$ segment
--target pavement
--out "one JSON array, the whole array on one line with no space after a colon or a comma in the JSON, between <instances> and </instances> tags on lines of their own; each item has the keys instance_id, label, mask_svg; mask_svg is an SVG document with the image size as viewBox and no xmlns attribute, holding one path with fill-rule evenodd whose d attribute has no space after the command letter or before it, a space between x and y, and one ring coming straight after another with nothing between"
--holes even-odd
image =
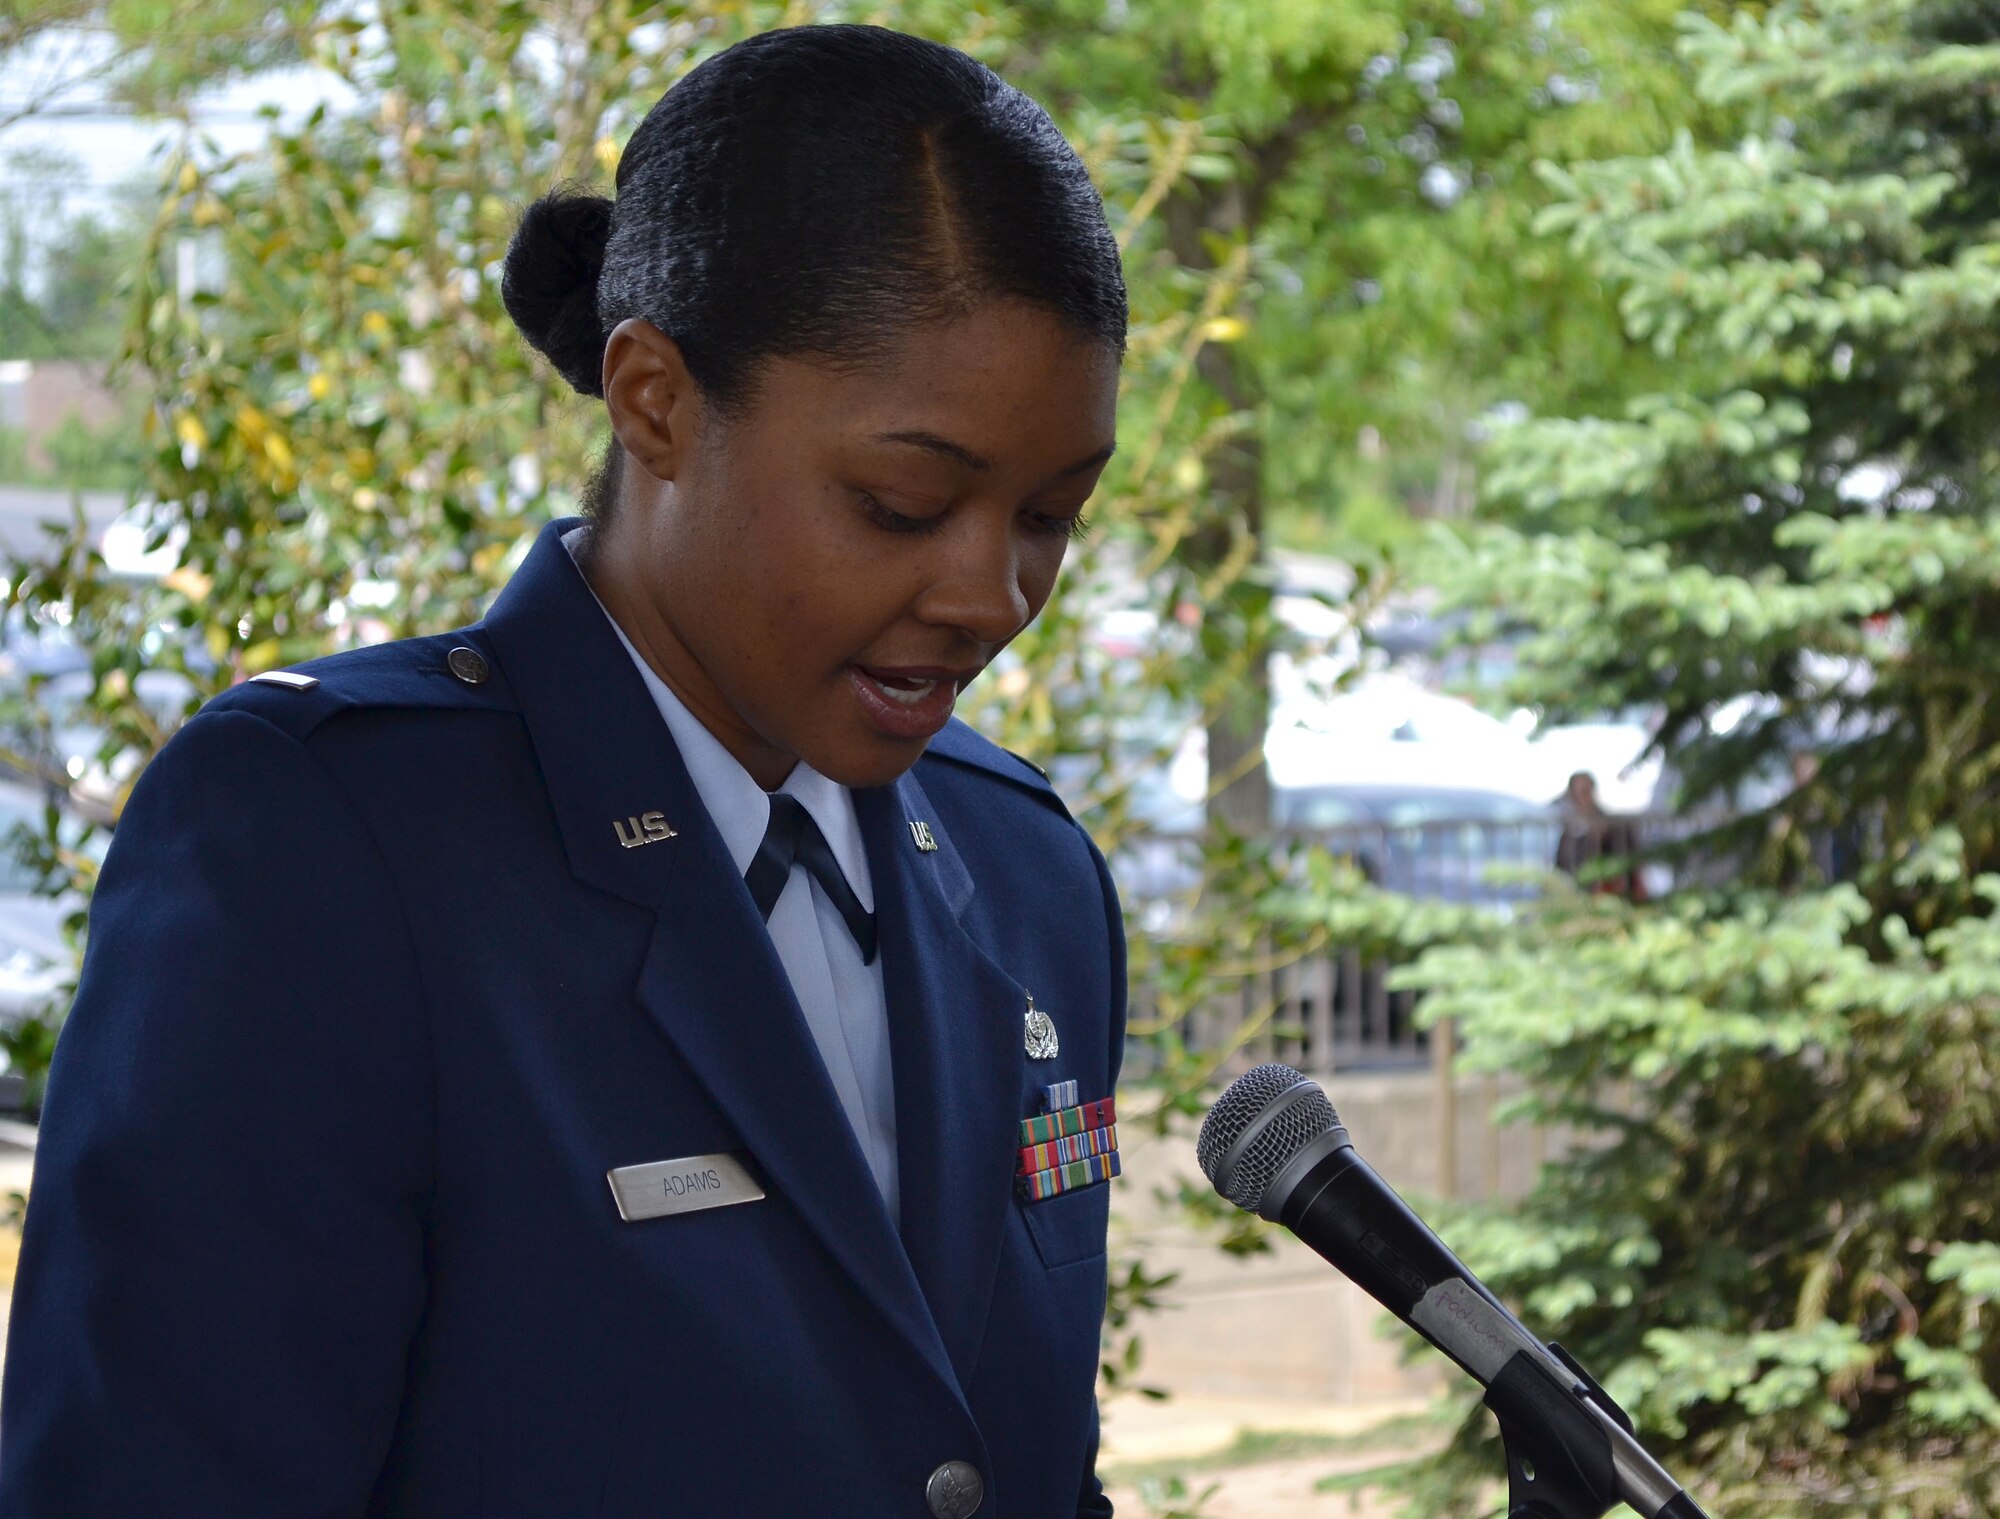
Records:
<instances>
[{"instance_id":1,"label":"pavement","mask_svg":"<svg viewBox=\"0 0 2000 1519\"><path fill-rule=\"evenodd\" d=\"M1408 1457L1442 1436L1422 1422L1429 1403L1421 1399L1359 1405L1279 1398L1223 1397L1192 1393L1155 1401L1123 1395L1104 1404L1099 1471L1121 1517L1193 1511L1208 1519L1315 1519L1340 1515L1391 1519L1395 1506L1380 1494L1354 1495L1317 1489L1323 1479Z\"/></svg>"}]
</instances>

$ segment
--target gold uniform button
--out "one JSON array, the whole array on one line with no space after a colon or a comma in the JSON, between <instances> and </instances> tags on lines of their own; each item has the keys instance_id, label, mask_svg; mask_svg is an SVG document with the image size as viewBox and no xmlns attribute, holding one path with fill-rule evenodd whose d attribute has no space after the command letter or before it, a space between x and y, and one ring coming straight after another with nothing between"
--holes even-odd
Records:
<instances>
[{"instance_id":1,"label":"gold uniform button","mask_svg":"<svg viewBox=\"0 0 2000 1519\"><path fill-rule=\"evenodd\" d=\"M447 656L447 664L451 674L466 684L477 685L485 682L490 676L489 665L482 655L470 647L460 646L451 650Z\"/></svg>"}]
</instances>

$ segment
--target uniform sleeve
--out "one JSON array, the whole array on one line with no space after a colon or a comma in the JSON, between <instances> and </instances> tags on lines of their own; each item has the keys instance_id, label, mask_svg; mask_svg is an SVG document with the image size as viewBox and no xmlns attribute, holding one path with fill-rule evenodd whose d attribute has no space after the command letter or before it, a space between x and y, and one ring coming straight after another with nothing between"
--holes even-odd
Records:
<instances>
[{"instance_id":1,"label":"uniform sleeve","mask_svg":"<svg viewBox=\"0 0 2000 1519\"><path fill-rule=\"evenodd\" d=\"M1085 834L1103 894L1110 954L1109 983L1111 988L1109 1069L1114 1090L1122 1064L1128 1008L1127 949L1123 916L1116 888L1101 852ZM1079 1496L1077 1519L1112 1519L1113 1506L1105 1496L1095 1470L1099 1440L1098 1412L1093 1402L1091 1436L1083 1486Z\"/></svg>"},{"instance_id":2,"label":"uniform sleeve","mask_svg":"<svg viewBox=\"0 0 2000 1519\"><path fill-rule=\"evenodd\" d=\"M398 1416L408 1346L424 1304L423 1241L432 1139L429 1036L412 941L382 859L348 798L302 743L255 714L237 710L198 715L147 769L122 818L95 897L80 991L55 1053L38 1147L0 1399L0 1515L7 1519L345 1519L363 1514Z\"/></svg>"}]
</instances>

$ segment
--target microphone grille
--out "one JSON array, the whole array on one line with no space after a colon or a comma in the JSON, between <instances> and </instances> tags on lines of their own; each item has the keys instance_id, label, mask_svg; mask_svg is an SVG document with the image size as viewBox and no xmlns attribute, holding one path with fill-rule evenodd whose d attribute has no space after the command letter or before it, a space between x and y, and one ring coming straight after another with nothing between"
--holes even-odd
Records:
<instances>
[{"instance_id":1,"label":"microphone grille","mask_svg":"<svg viewBox=\"0 0 2000 1519\"><path fill-rule=\"evenodd\" d=\"M1197 1160L1206 1176L1225 1198L1246 1211L1258 1212L1267 1187L1306 1145L1339 1126L1338 1115L1322 1090L1301 1073L1281 1063L1267 1063L1245 1073L1227 1088L1203 1121L1196 1145ZM1273 1112L1269 1111L1289 1094L1297 1094Z\"/></svg>"}]
</instances>

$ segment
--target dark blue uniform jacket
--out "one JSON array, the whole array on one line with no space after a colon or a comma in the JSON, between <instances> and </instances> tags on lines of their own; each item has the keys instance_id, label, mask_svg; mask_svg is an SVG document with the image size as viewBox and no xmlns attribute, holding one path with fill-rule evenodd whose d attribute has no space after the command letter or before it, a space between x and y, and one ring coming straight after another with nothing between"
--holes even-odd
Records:
<instances>
[{"instance_id":1,"label":"dark blue uniform jacket","mask_svg":"<svg viewBox=\"0 0 2000 1519\"><path fill-rule=\"evenodd\" d=\"M54 1060L15 1300L0 1426L0 1514L7 1519L584 1519L588 1516L927 1516L926 1481L943 1461L970 1461L985 1479L980 1519L1109 1514L1094 1477L1094 1382L1106 1285L1106 1186L1027 1204L1015 1195L1017 1127L1048 1082L1074 1077L1084 1101L1111 1093L1122 1036L1124 939L1104 864L1036 770L954 724L896 784L856 794L877 901L892 1041L901 1173L901 1236L880 1201L763 925L702 807L648 692L556 535L550 527L481 625L320 660L311 692L245 683L212 702L165 747L132 794L96 893L81 989ZM610 1168L719 1152L744 1154L768 1190L764 1201L624 1223L605 1179ZM1058 1026L1059 1058L1029 1061L1022 1028L1029 991ZM661 812L677 836L628 848L637 817ZM461 646L484 656L489 678L469 684L446 661ZM927 822L936 851L919 850L910 822Z\"/></svg>"}]
</instances>

